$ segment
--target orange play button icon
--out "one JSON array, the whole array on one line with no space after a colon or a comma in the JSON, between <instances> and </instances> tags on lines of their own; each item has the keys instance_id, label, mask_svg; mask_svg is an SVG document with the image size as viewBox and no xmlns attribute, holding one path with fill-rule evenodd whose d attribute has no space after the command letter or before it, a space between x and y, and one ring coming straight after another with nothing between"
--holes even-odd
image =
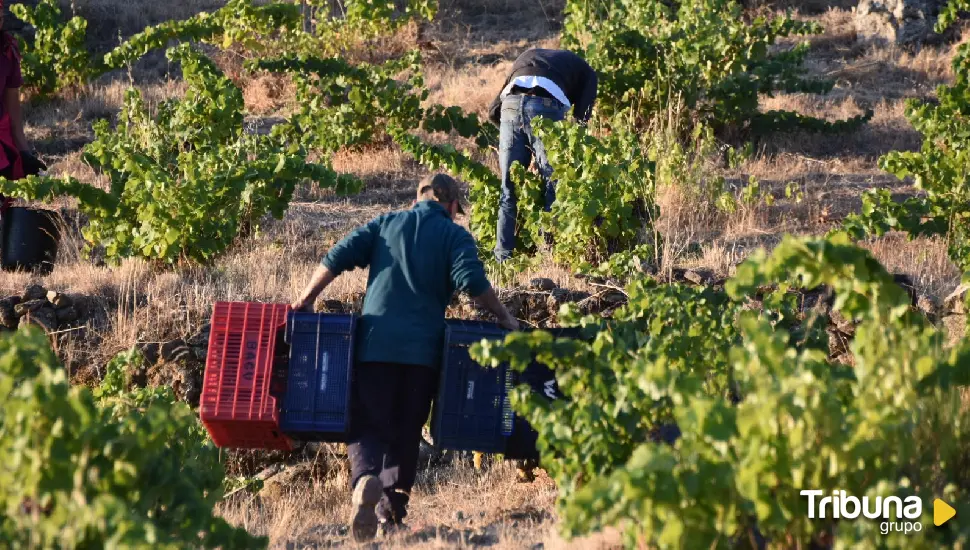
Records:
<instances>
[{"instance_id":1,"label":"orange play button icon","mask_svg":"<svg viewBox=\"0 0 970 550\"><path fill-rule=\"evenodd\" d=\"M954 517L956 513L955 509L942 500L938 498L934 500L933 507L934 526L940 526Z\"/></svg>"}]
</instances>

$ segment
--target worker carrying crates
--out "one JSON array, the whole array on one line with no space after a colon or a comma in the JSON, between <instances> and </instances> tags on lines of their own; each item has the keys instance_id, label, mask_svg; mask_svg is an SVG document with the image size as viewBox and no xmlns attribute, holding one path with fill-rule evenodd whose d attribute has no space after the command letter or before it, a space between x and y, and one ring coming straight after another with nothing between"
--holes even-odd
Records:
<instances>
[{"instance_id":1,"label":"worker carrying crates","mask_svg":"<svg viewBox=\"0 0 970 550\"><path fill-rule=\"evenodd\" d=\"M350 430L350 397L353 380L355 315L297 312L284 305L231 302L219 302L214 305L200 410L200 418L218 447L292 450L295 440L345 442ZM494 369L480 365L468 355L469 346L484 339L501 339L509 332L492 323L456 320L447 320L438 394L432 415L432 432L436 445L444 449L488 452L524 459L537 457L535 431L511 410L508 393L511 388L524 382L551 399L561 398L551 369L535 362L524 374L513 371L506 363ZM578 336L576 330L556 329L557 336Z\"/></svg>"}]
</instances>

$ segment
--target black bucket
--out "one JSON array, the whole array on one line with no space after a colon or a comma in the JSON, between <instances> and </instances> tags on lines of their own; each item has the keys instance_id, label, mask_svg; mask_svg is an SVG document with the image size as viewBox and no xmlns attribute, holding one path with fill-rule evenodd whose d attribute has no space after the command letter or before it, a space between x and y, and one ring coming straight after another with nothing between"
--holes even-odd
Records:
<instances>
[{"instance_id":1,"label":"black bucket","mask_svg":"<svg viewBox=\"0 0 970 550\"><path fill-rule=\"evenodd\" d=\"M22 207L11 207L4 211L0 220L0 266L5 270L30 270L48 273L53 269L60 237L60 217L56 212Z\"/></svg>"}]
</instances>

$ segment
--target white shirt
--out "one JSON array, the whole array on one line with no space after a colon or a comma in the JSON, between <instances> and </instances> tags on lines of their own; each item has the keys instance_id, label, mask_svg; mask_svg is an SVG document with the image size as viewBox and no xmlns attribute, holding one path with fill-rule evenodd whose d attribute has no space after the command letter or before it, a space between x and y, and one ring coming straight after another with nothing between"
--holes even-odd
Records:
<instances>
[{"instance_id":1,"label":"white shirt","mask_svg":"<svg viewBox=\"0 0 970 550\"><path fill-rule=\"evenodd\" d=\"M517 77L512 81L508 85L502 92L501 96L503 99L509 95L514 85L522 88L529 89L537 87L544 89L567 108L571 107L571 104L559 86L546 77L525 75Z\"/></svg>"}]
</instances>

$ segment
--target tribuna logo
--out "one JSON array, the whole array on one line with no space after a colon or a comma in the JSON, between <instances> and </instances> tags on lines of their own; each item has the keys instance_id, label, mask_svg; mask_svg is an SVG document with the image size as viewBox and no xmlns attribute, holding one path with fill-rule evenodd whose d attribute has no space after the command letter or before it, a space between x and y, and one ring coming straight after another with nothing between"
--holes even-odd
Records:
<instances>
[{"instance_id":1,"label":"tribuna logo","mask_svg":"<svg viewBox=\"0 0 970 550\"><path fill-rule=\"evenodd\" d=\"M830 496L822 497L824 490L801 490L800 495L808 497L808 514L810 519L820 518L855 519L861 517L883 520L879 529L884 535L891 531L908 532L922 530L922 525L918 520L922 514L922 502L919 497L909 496L904 499L896 496L870 498L866 497L859 498L852 496L841 490L834 490Z\"/></svg>"}]
</instances>

